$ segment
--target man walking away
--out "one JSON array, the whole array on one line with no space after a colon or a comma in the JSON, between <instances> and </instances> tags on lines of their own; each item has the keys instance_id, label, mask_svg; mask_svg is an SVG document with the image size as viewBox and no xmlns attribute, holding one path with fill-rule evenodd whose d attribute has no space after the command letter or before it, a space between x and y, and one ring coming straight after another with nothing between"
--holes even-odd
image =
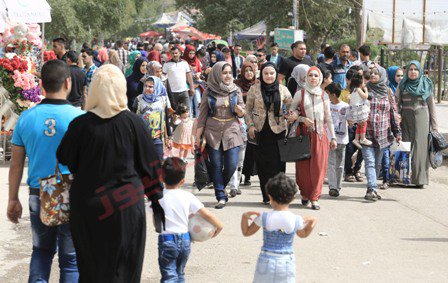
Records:
<instances>
[{"instance_id":1,"label":"man walking away","mask_svg":"<svg viewBox=\"0 0 448 283\"><path fill-rule=\"evenodd\" d=\"M118 55L121 61L125 67L127 67L128 59L129 52L125 49L124 50L124 46L123 41L119 40L116 43L116 44Z\"/></svg>"},{"instance_id":2,"label":"man walking away","mask_svg":"<svg viewBox=\"0 0 448 283\"><path fill-rule=\"evenodd\" d=\"M72 86L71 90L67 98L68 101L74 106L80 108L83 104L84 101L85 103L86 95L87 78L82 69L78 67L78 54L74 51L68 51L67 54L67 59L66 61L69 67L71 76Z\"/></svg>"},{"instance_id":3,"label":"man walking away","mask_svg":"<svg viewBox=\"0 0 448 283\"><path fill-rule=\"evenodd\" d=\"M9 172L9 199L7 211L8 220L16 224L22 215L22 206L18 196L20 183L22 178L26 155L28 158L28 176L27 183L29 187L29 204L33 246L33 251L31 257L29 282L48 282L54 255L58 251L60 274L60 282L77 282L79 277L76 259L75 249L73 245L69 224L60 225L55 227L49 227L43 224L40 218L39 179L46 177L54 173L56 165L56 151L71 121L84 112L70 105L66 98L71 88L70 69L65 63L58 60L49 61L43 66L41 84L46 93L46 98L38 105L22 113L15 128L12 141L12 159ZM66 167L58 165L62 174L70 174Z\"/></svg>"}]
</instances>

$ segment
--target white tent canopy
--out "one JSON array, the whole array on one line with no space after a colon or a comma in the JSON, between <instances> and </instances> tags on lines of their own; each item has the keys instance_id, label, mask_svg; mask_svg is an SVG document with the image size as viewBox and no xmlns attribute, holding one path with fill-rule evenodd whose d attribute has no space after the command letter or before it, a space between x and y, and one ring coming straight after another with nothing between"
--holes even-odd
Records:
<instances>
[{"instance_id":1,"label":"white tent canopy","mask_svg":"<svg viewBox=\"0 0 448 283\"><path fill-rule=\"evenodd\" d=\"M42 23L51 22L51 8L46 0L4 0L8 11L8 17L12 22L23 23Z\"/></svg>"},{"instance_id":2,"label":"white tent canopy","mask_svg":"<svg viewBox=\"0 0 448 283\"><path fill-rule=\"evenodd\" d=\"M161 28L165 28L170 27L177 24L178 23L182 23L183 25L187 25L191 26L195 23L193 19L192 19L185 13L181 11L179 12L163 13L157 21L152 24L153 26Z\"/></svg>"},{"instance_id":3,"label":"white tent canopy","mask_svg":"<svg viewBox=\"0 0 448 283\"><path fill-rule=\"evenodd\" d=\"M364 36L368 29L375 28L382 30L382 42L387 43L398 43L404 46L426 43L426 44L443 45L448 44L448 27L446 17L448 10L448 1L444 0L397 0L393 1L387 0L363 0L363 16ZM369 38L364 37L364 41L369 42Z\"/></svg>"}]
</instances>

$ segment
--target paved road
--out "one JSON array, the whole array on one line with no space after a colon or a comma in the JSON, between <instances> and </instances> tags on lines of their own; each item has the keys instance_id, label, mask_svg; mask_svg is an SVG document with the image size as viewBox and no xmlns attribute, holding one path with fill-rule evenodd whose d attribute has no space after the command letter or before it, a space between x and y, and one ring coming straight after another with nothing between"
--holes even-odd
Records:
<instances>
[{"instance_id":1,"label":"paved road","mask_svg":"<svg viewBox=\"0 0 448 283\"><path fill-rule=\"evenodd\" d=\"M436 171L431 171L431 185L423 190L395 188L382 192L383 200L373 203L364 202L365 184L343 184L342 195L336 199L330 199L325 188L320 211L314 211L301 207L296 200L292 206L292 211L302 215L314 215L318 217L318 226L308 239L296 239L295 246L297 262L297 282L448 282L448 169L446 165ZM250 209L259 211L268 210L261 203L261 196L256 181L252 187L243 189L243 194L232 200L225 209L218 211L211 208L225 223L225 228L220 236L207 242L193 244L192 251L186 270L187 282L251 282L257 258L262 241L262 232L245 239L239 229L241 213ZM6 221L7 185L8 168L2 167L0 171L0 249L0 282L26 282L31 251L31 238L29 216L27 209L20 224L14 225ZM159 281L156 234L148 225L147 240L143 277L143 282L155 282ZM215 202L212 190L206 189L196 194L207 206L212 206ZM23 185L20 195L24 207L27 208L27 191ZM55 261L52 271L51 282L57 282L58 278L57 262ZM288 165L288 173L293 176L293 166ZM192 173L190 167L187 180L191 183ZM321 237L319 233L327 233Z\"/></svg>"}]
</instances>

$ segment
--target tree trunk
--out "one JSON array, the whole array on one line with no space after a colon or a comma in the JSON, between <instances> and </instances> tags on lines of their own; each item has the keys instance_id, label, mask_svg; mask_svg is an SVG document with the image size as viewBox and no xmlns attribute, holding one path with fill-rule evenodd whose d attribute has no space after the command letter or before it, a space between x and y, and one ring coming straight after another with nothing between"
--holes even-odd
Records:
<instances>
[{"instance_id":1,"label":"tree trunk","mask_svg":"<svg viewBox=\"0 0 448 283\"><path fill-rule=\"evenodd\" d=\"M362 28L363 30L362 21L362 17L361 15L362 7L355 3L354 12L355 21L356 37L356 43L357 47L359 47L363 44L362 41Z\"/></svg>"}]
</instances>

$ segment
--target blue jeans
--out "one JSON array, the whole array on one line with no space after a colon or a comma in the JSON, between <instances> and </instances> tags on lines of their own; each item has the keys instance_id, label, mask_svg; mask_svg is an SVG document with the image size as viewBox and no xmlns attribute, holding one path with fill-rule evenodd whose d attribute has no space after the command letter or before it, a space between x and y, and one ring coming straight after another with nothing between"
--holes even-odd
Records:
<instances>
[{"instance_id":1,"label":"blue jeans","mask_svg":"<svg viewBox=\"0 0 448 283\"><path fill-rule=\"evenodd\" d=\"M367 180L367 185L368 189L377 190L377 177L379 173L382 164L382 160L384 153L385 148L381 149L377 147L372 147L362 146L362 153L364 158L365 164L365 168Z\"/></svg>"},{"instance_id":2,"label":"blue jeans","mask_svg":"<svg viewBox=\"0 0 448 283\"><path fill-rule=\"evenodd\" d=\"M219 150L216 150L211 147L207 145L206 147L210 162L212 180L214 185L215 193L216 198L218 201L223 200L227 201L228 200L225 188L228 183L233 175L238 165L238 161L239 147L235 147L224 151L221 143Z\"/></svg>"},{"instance_id":3,"label":"blue jeans","mask_svg":"<svg viewBox=\"0 0 448 283\"><path fill-rule=\"evenodd\" d=\"M199 105L201 101L201 92L199 88L196 88L193 96L190 96L190 117L195 118L197 118L199 115Z\"/></svg>"},{"instance_id":4,"label":"blue jeans","mask_svg":"<svg viewBox=\"0 0 448 283\"><path fill-rule=\"evenodd\" d=\"M78 282L79 275L78 270L75 250L72 239L69 224L62 225L54 227L48 227L41 222L40 215L40 200L38 195L30 195L29 200L30 217L32 233L33 249L31 257L30 268L29 282L49 282L51 267L54 255L58 251L60 274L60 282Z\"/></svg>"},{"instance_id":5,"label":"blue jeans","mask_svg":"<svg viewBox=\"0 0 448 283\"><path fill-rule=\"evenodd\" d=\"M163 161L163 144L161 143L159 144L154 144L154 145L157 155L158 156L160 161Z\"/></svg>"},{"instance_id":6,"label":"blue jeans","mask_svg":"<svg viewBox=\"0 0 448 283\"><path fill-rule=\"evenodd\" d=\"M253 283L270 283L274 282L293 283L295 282L296 272L295 256L292 254L278 255L267 253L262 252L259 257L257 264L254 278Z\"/></svg>"},{"instance_id":7,"label":"blue jeans","mask_svg":"<svg viewBox=\"0 0 448 283\"><path fill-rule=\"evenodd\" d=\"M382 161L382 171L383 183L389 183L390 179L390 147L388 147L384 149L384 153Z\"/></svg>"},{"instance_id":8,"label":"blue jeans","mask_svg":"<svg viewBox=\"0 0 448 283\"><path fill-rule=\"evenodd\" d=\"M190 237L188 233L183 234L160 234L158 244L159 259L158 257L160 271L162 275L161 282L185 282L185 276L184 269L188 260L190 252Z\"/></svg>"},{"instance_id":9,"label":"blue jeans","mask_svg":"<svg viewBox=\"0 0 448 283\"><path fill-rule=\"evenodd\" d=\"M355 138L356 126L351 128L350 127L348 128L349 142L346 146L345 163L344 167L345 175L352 175L356 173L361 169L361 165L363 160L363 156L359 150L352 142ZM352 157L356 152L357 151L358 151L357 160L356 161L354 167L353 166Z\"/></svg>"}]
</instances>

